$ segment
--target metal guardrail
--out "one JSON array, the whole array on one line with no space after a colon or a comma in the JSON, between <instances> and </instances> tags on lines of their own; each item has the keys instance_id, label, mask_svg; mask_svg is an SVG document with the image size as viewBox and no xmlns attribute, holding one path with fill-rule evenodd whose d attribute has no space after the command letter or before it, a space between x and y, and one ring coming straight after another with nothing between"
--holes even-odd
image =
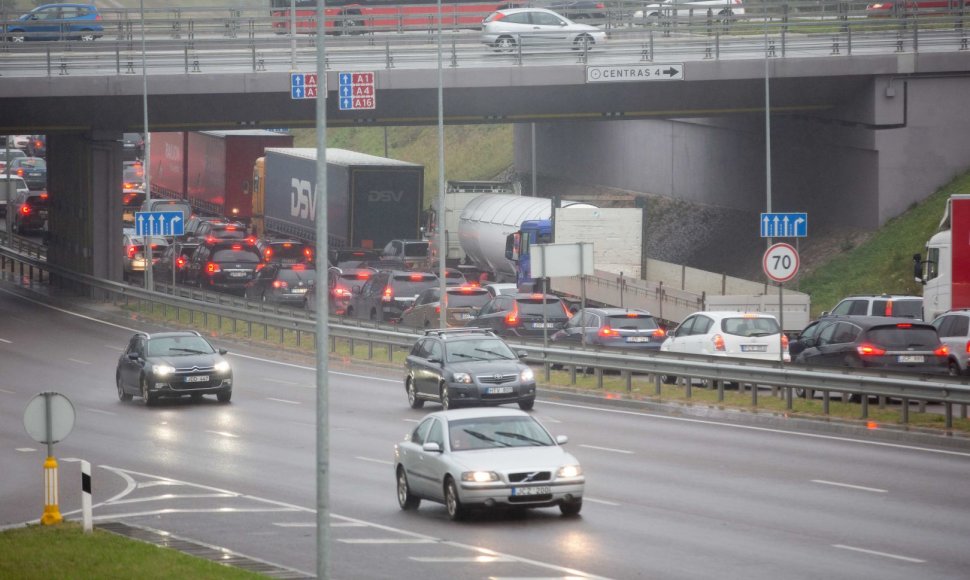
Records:
<instances>
[{"instance_id":1,"label":"metal guardrail","mask_svg":"<svg viewBox=\"0 0 970 580\"><path fill-rule=\"evenodd\" d=\"M909 402L942 404L944 408L945 428L952 429L955 405L960 406L960 416L965 418L970 400L970 382L925 376L917 377L852 369L841 370L794 367L777 362L743 360L669 353L638 356L614 351L589 349L547 348L533 344L508 340L513 349L527 352L530 362L543 365L548 381L551 365L559 365L569 370L574 380L577 372L593 369L598 386L602 388L604 371L619 371L630 392L633 374L653 376L656 394L660 395L662 376L681 376L687 398L691 397L694 379L710 381L717 390L719 401L723 399L726 381L749 386L752 407L758 405L759 385L780 389L791 409L795 389L822 392L823 412L828 414L832 393L847 393L861 397L861 417L868 417L869 397L900 399L901 423L908 423ZM220 302L207 302L148 290L69 271L11 248L0 247L0 272L19 270L20 276L44 282L62 286L74 286L115 301L148 303L153 312L156 305L202 314L207 328L209 316L215 316L221 329L223 319L232 320L232 328L236 332L240 321L247 326L247 335L252 336L253 325L263 327L265 338L268 328L279 329L281 343L286 331L296 333L298 346L306 336L315 338L315 319L270 313ZM348 341L352 350L355 343L368 344L368 358L372 358L375 343L385 348L389 360L393 360L395 349L409 349L419 334L375 325L330 323L331 351L336 351L337 340Z\"/></svg>"}]
</instances>

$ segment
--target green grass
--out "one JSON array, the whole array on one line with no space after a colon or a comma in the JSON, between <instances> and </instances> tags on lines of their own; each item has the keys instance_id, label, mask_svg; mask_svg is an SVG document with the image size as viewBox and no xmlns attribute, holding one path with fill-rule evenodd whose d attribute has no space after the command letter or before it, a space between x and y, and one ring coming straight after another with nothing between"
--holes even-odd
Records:
<instances>
[{"instance_id":1,"label":"green grass","mask_svg":"<svg viewBox=\"0 0 970 580\"><path fill-rule=\"evenodd\" d=\"M863 244L836 256L800 280L799 289L811 295L813 318L825 310L829 310L843 297L854 294L884 293L910 295L922 295L921 285L914 281L912 255L923 252L926 241L935 233L942 217L946 201L951 194L970 193L970 171L957 177L924 200L898 217L891 220Z\"/></svg>"},{"instance_id":2,"label":"green grass","mask_svg":"<svg viewBox=\"0 0 970 580\"><path fill-rule=\"evenodd\" d=\"M263 576L184 554L175 550L159 547L95 529L91 534L85 534L77 523L66 522L52 526L32 526L10 529L0 533L0 578L21 579L126 579L137 578L146 580L178 578L205 579L257 579Z\"/></svg>"}]
</instances>

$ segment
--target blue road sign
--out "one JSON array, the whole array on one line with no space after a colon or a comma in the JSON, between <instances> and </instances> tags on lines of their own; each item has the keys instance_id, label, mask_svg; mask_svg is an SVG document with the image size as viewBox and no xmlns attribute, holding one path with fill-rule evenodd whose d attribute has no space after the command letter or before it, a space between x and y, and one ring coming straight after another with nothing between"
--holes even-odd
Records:
<instances>
[{"instance_id":1,"label":"blue road sign","mask_svg":"<svg viewBox=\"0 0 970 580\"><path fill-rule=\"evenodd\" d=\"M297 100L308 99L316 99L319 91L318 80L318 75L315 73L291 73L291 83L290 87L291 95L291 99Z\"/></svg>"},{"instance_id":2,"label":"blue road sign","mask_svg":"<svg viewBox=\"0 0 970 580\"><path fill-rule=\"evenodd\" d=\"M760 236L764 238L772 237L794 237L798 238L807 237L807 213L803 212L791 212L789 213L761 213L760 226Z\"/></svg>"},{"instance_id":3,"label":"blue road sign","mask_svg":"<svg viewBox=\"0 0 970 580\"><path fill-rule=\"evenodd\" d=\"M339 72L338 78L339 110L376 109L375 72Z\"/></svg>"},{"instance_id":4,"label":"blue road sign","mask_svg":"<svg viewBox=\"0 0 970 580\"><path fill-rule=\"evenodd\" d=\"M135 231L136 235L143 236L151 235L156 236L175 236L184 235L184 219L182 211L159 211L155 212L135 212Z\"/></svg>"}]
</instances>

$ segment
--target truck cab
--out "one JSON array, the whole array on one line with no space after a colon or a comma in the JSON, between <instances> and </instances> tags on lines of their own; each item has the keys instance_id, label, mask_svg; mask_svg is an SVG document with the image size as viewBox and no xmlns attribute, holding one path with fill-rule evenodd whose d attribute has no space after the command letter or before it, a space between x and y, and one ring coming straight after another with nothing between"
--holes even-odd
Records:
<instances>
[{"instance_id":1,"label":"truck cab","mask_svg":"<svg viewBox=\"0 0 970 580\"><path fill-rule=\"evenodd\" d=\"M506 241L506 258L515 263L516 277L515 281L520 291L529 292L533 291L535 282L531 274L531 246L535 244L546 244L552 242L552 225L550 220L527 220L522 222L519 230L507 236Z\"/></svg>"}]
</instances>

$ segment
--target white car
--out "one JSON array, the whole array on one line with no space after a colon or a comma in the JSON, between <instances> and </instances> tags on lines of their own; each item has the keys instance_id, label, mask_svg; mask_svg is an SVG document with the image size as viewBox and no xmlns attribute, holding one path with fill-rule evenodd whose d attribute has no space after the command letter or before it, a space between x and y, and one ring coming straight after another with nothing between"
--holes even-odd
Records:
<instances>
[{"instance_id":1,"label":"white car","mask_svg":"<svg viewBox=\"0 0 970 580\"><path fill-rule=\"evenodd\" d=\"M695 16L704 15L709 8L714 16L727 17L744 15L744 9L741 0L665 0L661 2L648 5L634 13L634 19L642 19L646 18L657 19L662 15L672 17L674 10L687 12L692 9Z\"/></svg>"},{"instance_id":2,"label":"white car","mask_svg":"<svg viewBox=\"0 0 970 580\"><path fill-rule=\"evenodd\" d=\"M755 312L717 311L706 311L695 313L687 317L668 337L661 345L660 352L688 353L712 356L721 356L762 360L790 362L788 339L781 331L777 320L773 315ZM673 378L668 376L668 383Z\"/></svg>"},{"instance_id":3,"label":"white car","mask_svg":"<svg viewBox=\"0 0 970 580\"><path fill-rule=\"evenodd\" d=\"M428 415L395 448L395 473L398 502L402 510L416 510L423 499L445 504L449 519L462 520L470 509L484 509L506 507L532 508L558 506L563 516L577 516L581 509L585 483L583 471L577 459L561 447L568 439L563 435L554 438L532 415L521 410L502 408L471 408L436 412Z\"/></svg>"},{"instance_id":4,"label":"white car","mask_svg":"<svg viewBox=\"0 0 970 580\"><path fill-rule=\"evenodd\" d=\"M500 51L514 51L518 46L543 47L559 47L566 46L580 50L592 48L596 44L606 42L606 33L595 26L576 23L548 9L536 8L515 8L500 10L492 13L483 20L482 42Z\"/></svg>"}]
</instances>

